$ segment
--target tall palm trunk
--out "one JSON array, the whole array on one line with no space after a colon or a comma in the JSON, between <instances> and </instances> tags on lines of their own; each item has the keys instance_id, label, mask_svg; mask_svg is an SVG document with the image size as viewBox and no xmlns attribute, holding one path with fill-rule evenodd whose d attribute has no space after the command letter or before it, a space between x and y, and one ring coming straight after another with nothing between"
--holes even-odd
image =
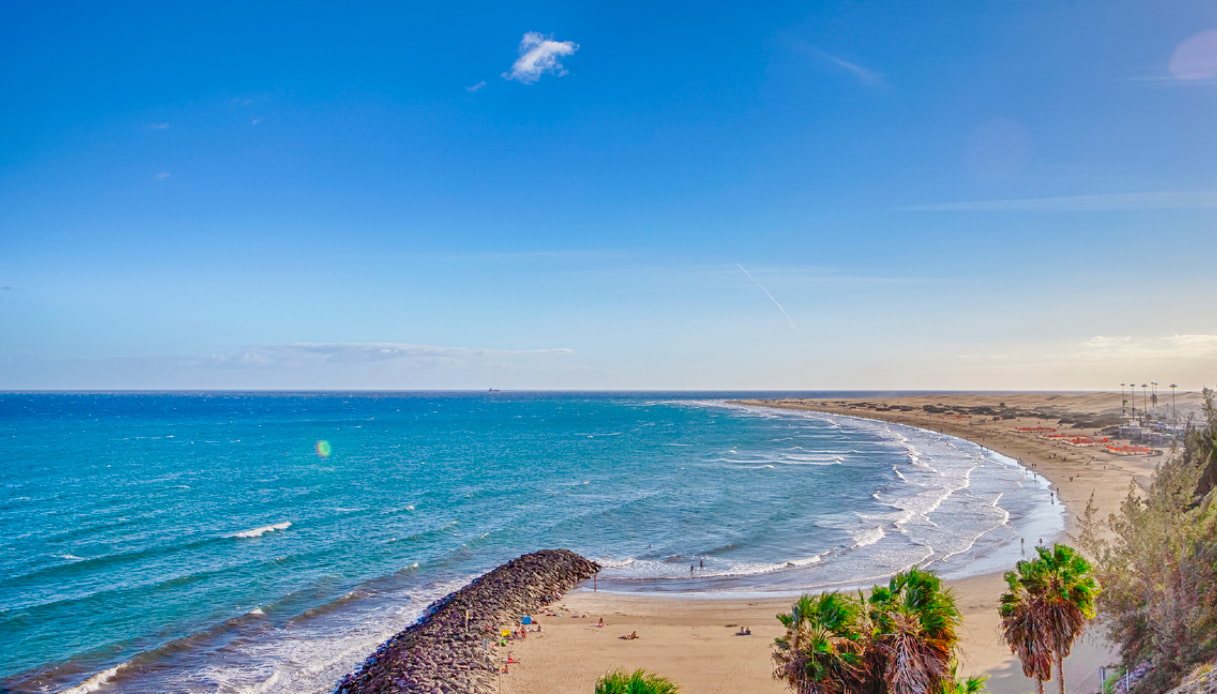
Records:
<instances>
[{"instance_id":1,"label":"tall palm trunk","mask_svg":"<svg viewBox=\"0 0 1217 694\"><path fill-rule=\"evenodd\" d=\"M1055 655L1057 675L1059 686L1059 694L1066 694L1063 667L1063 655L1058 651Z\"/></svg>"},{"instance_id":2,"label":"tall palm trunk","mask_svg":"<svg viewBox=\"0 0 1217 694\"><path fill-rule=\"evenodd\" d=\"M1044 694L1044 681L1037 678L1036 677L1035 681L1037 685L1037 694Z\"/></svg>"}]
</instances>

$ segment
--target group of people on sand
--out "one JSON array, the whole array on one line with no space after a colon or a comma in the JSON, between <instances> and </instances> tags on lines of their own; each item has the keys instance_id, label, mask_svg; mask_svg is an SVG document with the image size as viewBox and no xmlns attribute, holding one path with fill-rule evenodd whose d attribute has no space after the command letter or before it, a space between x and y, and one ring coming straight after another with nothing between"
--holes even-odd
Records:
<instances>
[{"instance_id":1,"label":"group of people on sand","mask_svg":"<svg viewBox=\"0 0 1217 694\"><path fill-rule=\"evenodd\" d=\"M638 632L630 632L622 636L616 637L620 639L633 640L638 638ZM604 617L600 617L600 621L596 622L596 626L601 627L605 627L605 621Z\"/></svg>"},{"instance_id":2,"label":"group of people on sand","mask_svg":"<svg viewBox=\"0 0 1217 694\"><path fill-rule=\"evenodd\" d=\"M503 647L507 646L508 639L515 640L527 639L529 633L542 633L542 628L540 622L528 618L516 623L515 628L497 633L496 640L497 645ZM493 628L487 627L483 630L489 632L493 632Z\"/></svg>"},{"instance_id":3,"label":"group of people on sand","mask_svg":"<svg viewBox=\"0 0 1217 694\"><path fill-rule=\"evenodd\" d=\"M514 633L513 638L520 639L526 639L529 632L540 633L542 630L540 623L536 622L530 630L527 625L520 624Z\"/></svg>"}]
</instances>

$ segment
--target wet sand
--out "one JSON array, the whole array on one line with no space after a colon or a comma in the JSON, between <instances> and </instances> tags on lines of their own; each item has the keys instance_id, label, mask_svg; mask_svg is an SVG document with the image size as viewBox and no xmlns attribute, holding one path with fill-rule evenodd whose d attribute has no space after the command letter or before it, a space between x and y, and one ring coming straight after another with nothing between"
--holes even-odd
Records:
<instances>
[{"instance_id":1,"label":"wet sand","mask_svg":"<svg viewBox=\"0 0 1217 694\"><path fill-rule=\"evenodd\" d=\"M516 660L500 678L503 694L562 694L593 691L596 678L613 669L643 669L669 677L688 694L785 692L787 687L772 678L771 643L782 631L774 615L789 611L791 598L736 599L595 592L586 587L570 593L554 607L554 616L538 615L543 631L501 649L501 657ZM1076 521L1092 494L1102 516L1117 511L1131 484L1147 482L1161 457L1121 457L1016 431L1019 427L1055 427L1061 412L1119 415L1120 394L1025 394L1013 395L940 395L868 400L766 401L745 404L829 412L911 425L965 438L1021 461L1051 481L1068 514L1067 533L1076 532ZM960 675L986 674L991 677L988 687L993 694L1017 694L1035 689L999 638L998 600L1006 585L998 573L948 581L963 615ZM1066 678L1072 691L1098 690L1098 666L1115 661L1109 647L1093 628L1066 662ZM1042 417L1027 416L996 421L989 417L925 412L922 405L968 407L998 406L1002 403L1025 410L1054 407ZM1097 430L1062 428L1068 434L1093 435ZM751 636L735 635L742 625L751 628ZM1179 396L1180 409L1191 404L1188 395ZM636 641L619 638L636 631Z\"/></svg>"}]
</instances>

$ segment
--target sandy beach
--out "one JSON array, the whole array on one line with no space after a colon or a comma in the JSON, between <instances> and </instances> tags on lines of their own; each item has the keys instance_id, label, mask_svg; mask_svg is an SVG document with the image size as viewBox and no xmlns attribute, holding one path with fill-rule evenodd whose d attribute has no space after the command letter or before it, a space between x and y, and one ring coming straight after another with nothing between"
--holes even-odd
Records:
<instances>
[{"instance_id":1,"label":"sandy beach","mask_svg":"<svg viewBox=\"0 0 1217 694\"><path fill-rule=\"evenodd\" d=\"M512 661L500 679L504 694L563 694L592 691L597 677L612 669L645 669L668 677L689 693L784 692L786 685L772 678L771 643L782 631L774 615L790 610L790 598L736 599L613 594L581 588L554 605L551 615L538 615L543 631L512 642L501 654ZM1144 485L1162 458L1158 456L1119 456L1026 432L1019 428L1057 427L1057 420L1068 414L1119 417L1121 401L1119 393L1059 394L1030 393L1013 395L937 395L865 400L786 400L743 403L751 405L820 411L906 424L966 438L1020 461L1048 479L1068 514L1067 533L1076 531L1076 520L1092 495L1102 517L1117 510L1132 481ZM999 573L948 581L963 615L960 675L989 674L988 690L996 694L1013 694L1035 690L999 637L998 599L1005 586ZM1108 646L1093 628L1066 662L1066 676L1074 692L1098 690L1098 666L1116 661ZM1018 408L1019 416L1011 419L960 413L961 408L996 407ZM1096 435L1097 428L1060 428L1071 435ZM1195 393L1179 396L1180 409L1194 406ZM751 628L751 636L736 635L742 626ZM636 631L638 639L620 638ZM928 412L924 405L947 411Z\"/></svg>"}]
</instances>

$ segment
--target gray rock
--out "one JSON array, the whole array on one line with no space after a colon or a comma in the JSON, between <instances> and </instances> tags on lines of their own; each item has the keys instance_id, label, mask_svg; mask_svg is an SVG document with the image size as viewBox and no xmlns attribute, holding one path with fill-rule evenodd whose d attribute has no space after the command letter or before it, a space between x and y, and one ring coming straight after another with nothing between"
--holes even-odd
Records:
<instances>
[{"instance_id":1,"label":"gray rock","mask_svg":"<svg viewBox=\"0 0 1217 694\"><path fill-rule=\"evenodd\" d=\"M545 597L564 593L599 572L599 565L568 550L541 550L509 561L432 604L418 622L386 641L354 672L346 676L335 688L334 694L492 694L490 673L498 672L497 657L491 644L502 625L512 624L522 615L532 613L543 605Z\"/></svg>"}]
</instances>

